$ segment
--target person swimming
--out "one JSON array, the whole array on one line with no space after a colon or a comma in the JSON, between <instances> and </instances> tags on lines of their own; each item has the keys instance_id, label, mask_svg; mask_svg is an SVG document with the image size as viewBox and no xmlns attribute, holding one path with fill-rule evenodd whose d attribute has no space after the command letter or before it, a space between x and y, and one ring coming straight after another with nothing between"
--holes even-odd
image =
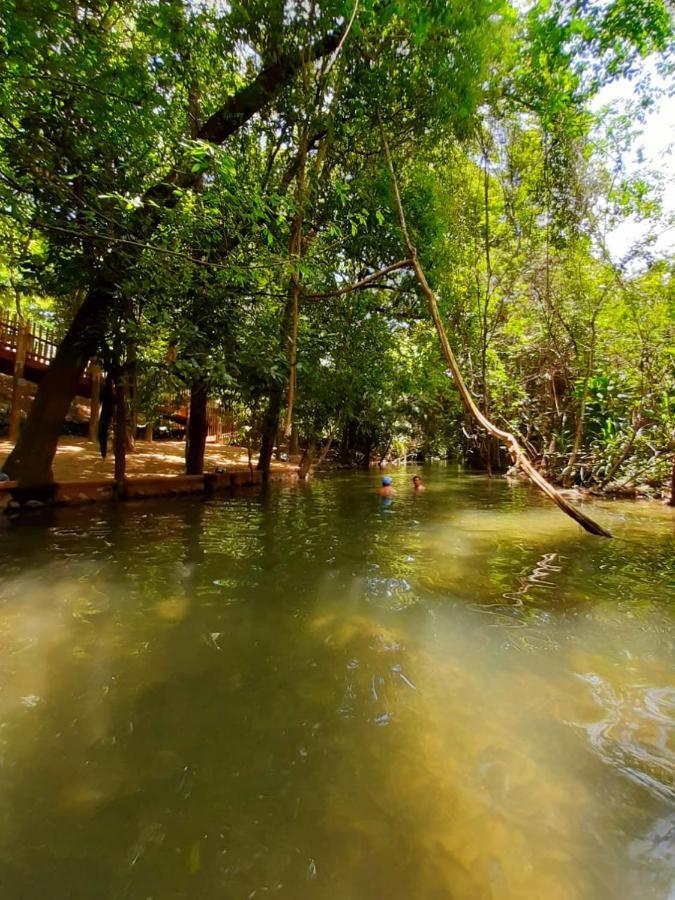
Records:
<instances>
[{"instance_id":1,"label":"person swimming","mask_svg":"<svg viewBox=\"0 0 675 900\"><path fill-rule=\"evenodd\" d=\"M381 486L379 490L380 496L385 497L390 497L394 494L395 490L393 486L393 479L389 476L384 476L382 479Z\"/></svg>"},{"instance_id":2,"label":"person swimming","mask_svg":"<svg viewBox=\"0 0 675 900\"><path fill-rule=\"evenodd\" d=\"M413 489L416 491L421 491L425 489L420 476L418 475L414 475L412 480L413 482Z\"/></svg>"}]
</instances>

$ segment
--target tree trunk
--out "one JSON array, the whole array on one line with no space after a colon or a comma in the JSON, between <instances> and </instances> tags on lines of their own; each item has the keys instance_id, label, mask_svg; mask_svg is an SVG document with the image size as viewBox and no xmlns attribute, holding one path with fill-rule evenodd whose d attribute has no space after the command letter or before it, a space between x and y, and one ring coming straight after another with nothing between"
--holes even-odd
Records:
<instances>
[{"instance_id":1,"label":"tree trunk","mask_svg":"<svg viewBox=\"0 0 675 900\"><path fill-rule=\"evenodd\" d=\"M612 464L600 483L600 486L603 488L612 481L615 476L629 456L640 431L636 424L633 428L630 436L619 455Z\"/></svg>"},{"instance_id":2,"label":"tree trunk","mask_svg":"<svg viewBox=\"0 0 675 900\"><path fill-rule=\"evenodd\" d=\"M102 370L100 365L94 361L90 367L91 388L90 409L89 432L89 440L95 443L98 443L98 426L100 417L101 395Z\"/></svg>"},{"instance_id":3,"label":"tree trunk","mask_svg":"<svg viewBox=\"0 0 675 900\"><path fill-rule=\"evenodd\" d=\"M486 280L483 306L481 312L481 371L483 398L483 413L487 420L489 414L489 391L487 371L487 354L489 338L489 327L488 322L489 310L492 287L492 271L490 247L489 187L488 148L482 139L484 164L483 171L484 230L484 254L486 270ZM485 433L485 454L487 477L492 478L492 443L490 433Z\"/></svg>"},{"instance_id":4,"label":"tree trunk","mask_svg":"<svg viewBox=\"0 0 675 900\"><path fill-rule=\"evenodd\" d=\"M263 417L261 432L261 445L257 468L266 477L269 472L274 448L277 438L279 419L282 407L283 395L283 389L281 385L275 384L270 391L267 408Z\"/></svg>"},{"instance_id":5,"label":"tree trunk","mask_svg":"<svg viewBox=\"0 0 675 900\"><path fill-rule=\"evenodd\" d=\"M117 496L122 498L124 494L126 471L127 429L128 425L127 404L125 385L126 379L124 371L121 367L116 370L114 379L115 401L114 457L114 474Z\"/></svg>"},{"instance_id":6,"label":"tree trunk","mask_svg":"<svg viewBox=\"0 0 675 900\"><path fill-rule=\"evenodd\" d=\"M190 394L190 403L185 456L186 460L186 474L191 475L199 475L204 473L204 461L208 424L207 412L208 390L207 384L201 379L192 384Z\"/></svg>"},{"instance_id":7,"label":"tree trunk","mask_svg":"<svg viewBox=\"0 0 675 900\"><path fill-rule=\"evenodd\" d=\"M576 462L581 446L584 434L585 420L585 413L589 390L589 385L592 372L594 357L595 331L594 326L591 341L587 356L586 368L575 432L575 436L572 451L563 475L563 484L567 487L571 486L576 466Z\"/></svg>"},{"instance_id":8,"label":"tree trunk","mask_svg":"<svg viewBox=\"0 0 675 900\"><path fill-rule=\"evenodd\" d=\"M543 492L564 512L576 521L588 532L600 536L611 537L611 533L595 522L584 513L574 507L551 485L543 477L531 463L514 435L500 429L483 415L466 385L451 347L440 316L435 296L427 281L408 231L391 154L382 123L381 117L379 123L384 152L391 179L401 231L412 261L414 272L420 288L426 299L429 311L434 324L442 351L465 407L482 427L507 446L514 461Z\"/></svg>"},{"instance_id":9,"label":"tree trunk","mask_svg":"<svg viewBox=\"0 0 675 900\"><path fill-rule=\"evenodd\" d=\"M361 463L361 467L365 469L369 469L373 447L373 440L371 435L367 436L363 445L363 458Z\"/></svg>"},{"instance_id":10,"label":"tree trunk","mask_svg":"<svg viewBox=\"0 0 675 900\"><path fill-rule=\"evenodd\" d=\"M316 438L311 438L303 454L298 470L298 475L301 480L305 480L310 472L312 467L317 447Z\"/></svg>"},{"instance_id":11,"label":"tree trunk","mask_svg":"<svg viewBox=\"0 0 675 900\"><path fill-rule=\"evenodd\" d=\"M136 348L135 344L129 348L129 364L127 368L126 384L129 412L128 418L127 439L127 450L132 453L135 448L138 424L138 411L137 400L138 396L137 383Z\"/></svg>"},{"instance_id":12,"label":"tree trunk","mask_svg":"<svg viewBox=\"0 0 675 900\"><path fill-rule=\"evenodd\" d=\"M274 447L277 441L279 423L283 402L283 384L276 381L272 384L268 397L268 405L263 417L261 429L261 445L257 468L266 478L270 468ZM285 306L280 328L280 343L282 347L289 339L294 299L293 283L289 287L287 300Z\"/></svg>"},{"instance_id":13,"label":"tree trunk","mask_svg":"<svg viewBox=\"0 0 675 900\"><path fill-rule=\"evenodd\" d=\"M290 317L288 341L288 361L289 371L287 400L283 431L284 438L289 438L292 428L297 382L297 349L300 290L301 292L299 265L303 243L306 163L308 144L308 130L306 122L300 130L299 143L299 163L296 177L295 202L295 209L289 242L289 259L291 266L291 272L289 289L290 297Z\"/></svg>"},{"instance_id":14,"label":"tree trunk","mask_svg":"<svg viewBox=\"0 0 675 900\"><path fill-rule=\"evenodd\" d=\"M299 431L297 424L293 423L291 431L289 446L289 459L297 458L300 454Z\"/></svg>"},{"instance_id":15,"label":"tree trunk","mask_svg":"<svg viewBox=\"0 0 675 900\"><path fill-rule=\"evenodd\" d=\"M40 383L25 424L18 437L16 445L4 465L4 471L23 488L43 486L53 483L52 463L65 419L88 361L97 352L105 334L108 314L114 300L112 287L105 286L92 289L82 304L58 349L55 357Z\"/></svg>"},{"instance_id":16,"label":"tree trunk","mask_svg":"<svg viewBox=\"0 0 675 900\"><path fill-rule=\"evenodd\" d=\"M671 476L671 493L669 503L670 506L675 506L675 453L673 457L673 462Z\"/></svg>"},{"instance_id":17,"label":"tree trunk","mask_svg":"<svg viewBox=\"0 0 675 900\"><path fill-rule=\"evenodd\" d=\"M114 287L130 262L125 254L111 253L105 262L110 279L93 286L89 291L42 381L16 445L3 467L5 472L23 487L46 485L53 483L52 463L65 418L88 360L96 353L104 333L107 314L114 301ZM232 94L203 124L198 133L201 140L220 145L273 100L306 64L306 52L304 48L277 57L261 69L254 79ZM177 188L190 188L197 177L189 171L185 172L177 167L144 193L145 202L132 225L130 236L146 240L160 224L162 208L172 208L178 200ZM318 39L312 46L310 56L314 60L333 53L341 46L342 32L336 31Z\"/></svg>"}]
</instances>

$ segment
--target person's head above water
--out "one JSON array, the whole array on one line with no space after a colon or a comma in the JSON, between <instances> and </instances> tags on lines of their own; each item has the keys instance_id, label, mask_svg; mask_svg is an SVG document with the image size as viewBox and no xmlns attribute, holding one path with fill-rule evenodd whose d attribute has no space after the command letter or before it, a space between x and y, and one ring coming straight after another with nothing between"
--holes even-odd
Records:
<instances>
[{"instance_id":1,"label":"person's head above water","mask_svg":"<svg viewBox=\"0 0 675 900\"><path fill-rule=\"evenodd\" d=\"M414 475L412 481L413 479L413 484L418 485L416 484L421 484L421 477L418 475Z\"/></svg>"},{"instance_id":2,"label":"person's head above water","mask_svg":"<svg viewBox=\"0 0 675 900\"><path fill-rule=\"evenodd\" d=\"M393 482L393 480L391 476L384 476L382 479L382 486L391 486Z\"/></svg>"}]
</instances>

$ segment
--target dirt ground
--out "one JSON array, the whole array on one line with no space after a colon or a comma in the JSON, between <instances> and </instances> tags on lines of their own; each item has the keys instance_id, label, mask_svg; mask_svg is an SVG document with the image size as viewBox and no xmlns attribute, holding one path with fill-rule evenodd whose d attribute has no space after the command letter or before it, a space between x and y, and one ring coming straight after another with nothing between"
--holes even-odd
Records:
<instances>
[{"instance_id":1,"label":"dirt ground","mask_svg":"<svg viewBox=\"0 0 675 900\"><path fill-rule=\"evenodd\" d=\"M105 459L101 459L98 445L80 437L61 437L54 465L54 478L58 481L69 481L113 478L114 460L111 451ZM184 453L186 444L181 441L165 441L149 443L137 441L135 450L127 455L127 475L132 476L150 475L171 476L185 473ZM228 468L248 466L248 458L245 448L229 446L208 441L205 458L205 471L212 471L217 467ZM13 445L6 440L0 440L0 470Z\"/></svg>"}]
</instances>

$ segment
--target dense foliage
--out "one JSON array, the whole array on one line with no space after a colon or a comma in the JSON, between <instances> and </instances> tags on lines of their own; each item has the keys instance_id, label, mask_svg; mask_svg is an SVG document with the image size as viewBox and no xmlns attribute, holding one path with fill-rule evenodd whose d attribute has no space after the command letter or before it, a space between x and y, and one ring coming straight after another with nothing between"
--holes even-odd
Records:
<instances>
[{"instance_id":1,"label":"dense foliage","mask_svg":"<svg viewBox=\"0 0 675 900\"><path fill-rule=\"evenodd\" d=\"M664 228L658 185L648 172L626 173L620 164L635 123L654 97L646 72L669 70L672 24L663 0L547 0L529 5L487 0L423 3L416 0L323 0L300 5L275 0L223 3L218 0L89 0L65 2L3 0L0 68L0 304L48 324L63 341L6 469L27 483L44 480L78 376L91 357L98 357L118 384L128 422L152 422L173 398L191 394L190 471L200 471L206 398L233 412L242 439L259 448L264 469L276 443L316 455L322 448L347 464L415 452L462 456L483 467L505 468L505 453L469 422L439 357L435 335L408 269L396 269L352 292L347 288L405 257L381 143L380 123L391 142L410 226L468 383L484 412L519 435L538 464L560 482L607 484L637 478L660 484L668 469L675 427L672 343L673 262L645 240L620 261L610 255L607 236L629 216ZM605 83L619 77L637 82L635 121L613 110L592 114L591 101Z\"/></svg>"}]
</instances>

